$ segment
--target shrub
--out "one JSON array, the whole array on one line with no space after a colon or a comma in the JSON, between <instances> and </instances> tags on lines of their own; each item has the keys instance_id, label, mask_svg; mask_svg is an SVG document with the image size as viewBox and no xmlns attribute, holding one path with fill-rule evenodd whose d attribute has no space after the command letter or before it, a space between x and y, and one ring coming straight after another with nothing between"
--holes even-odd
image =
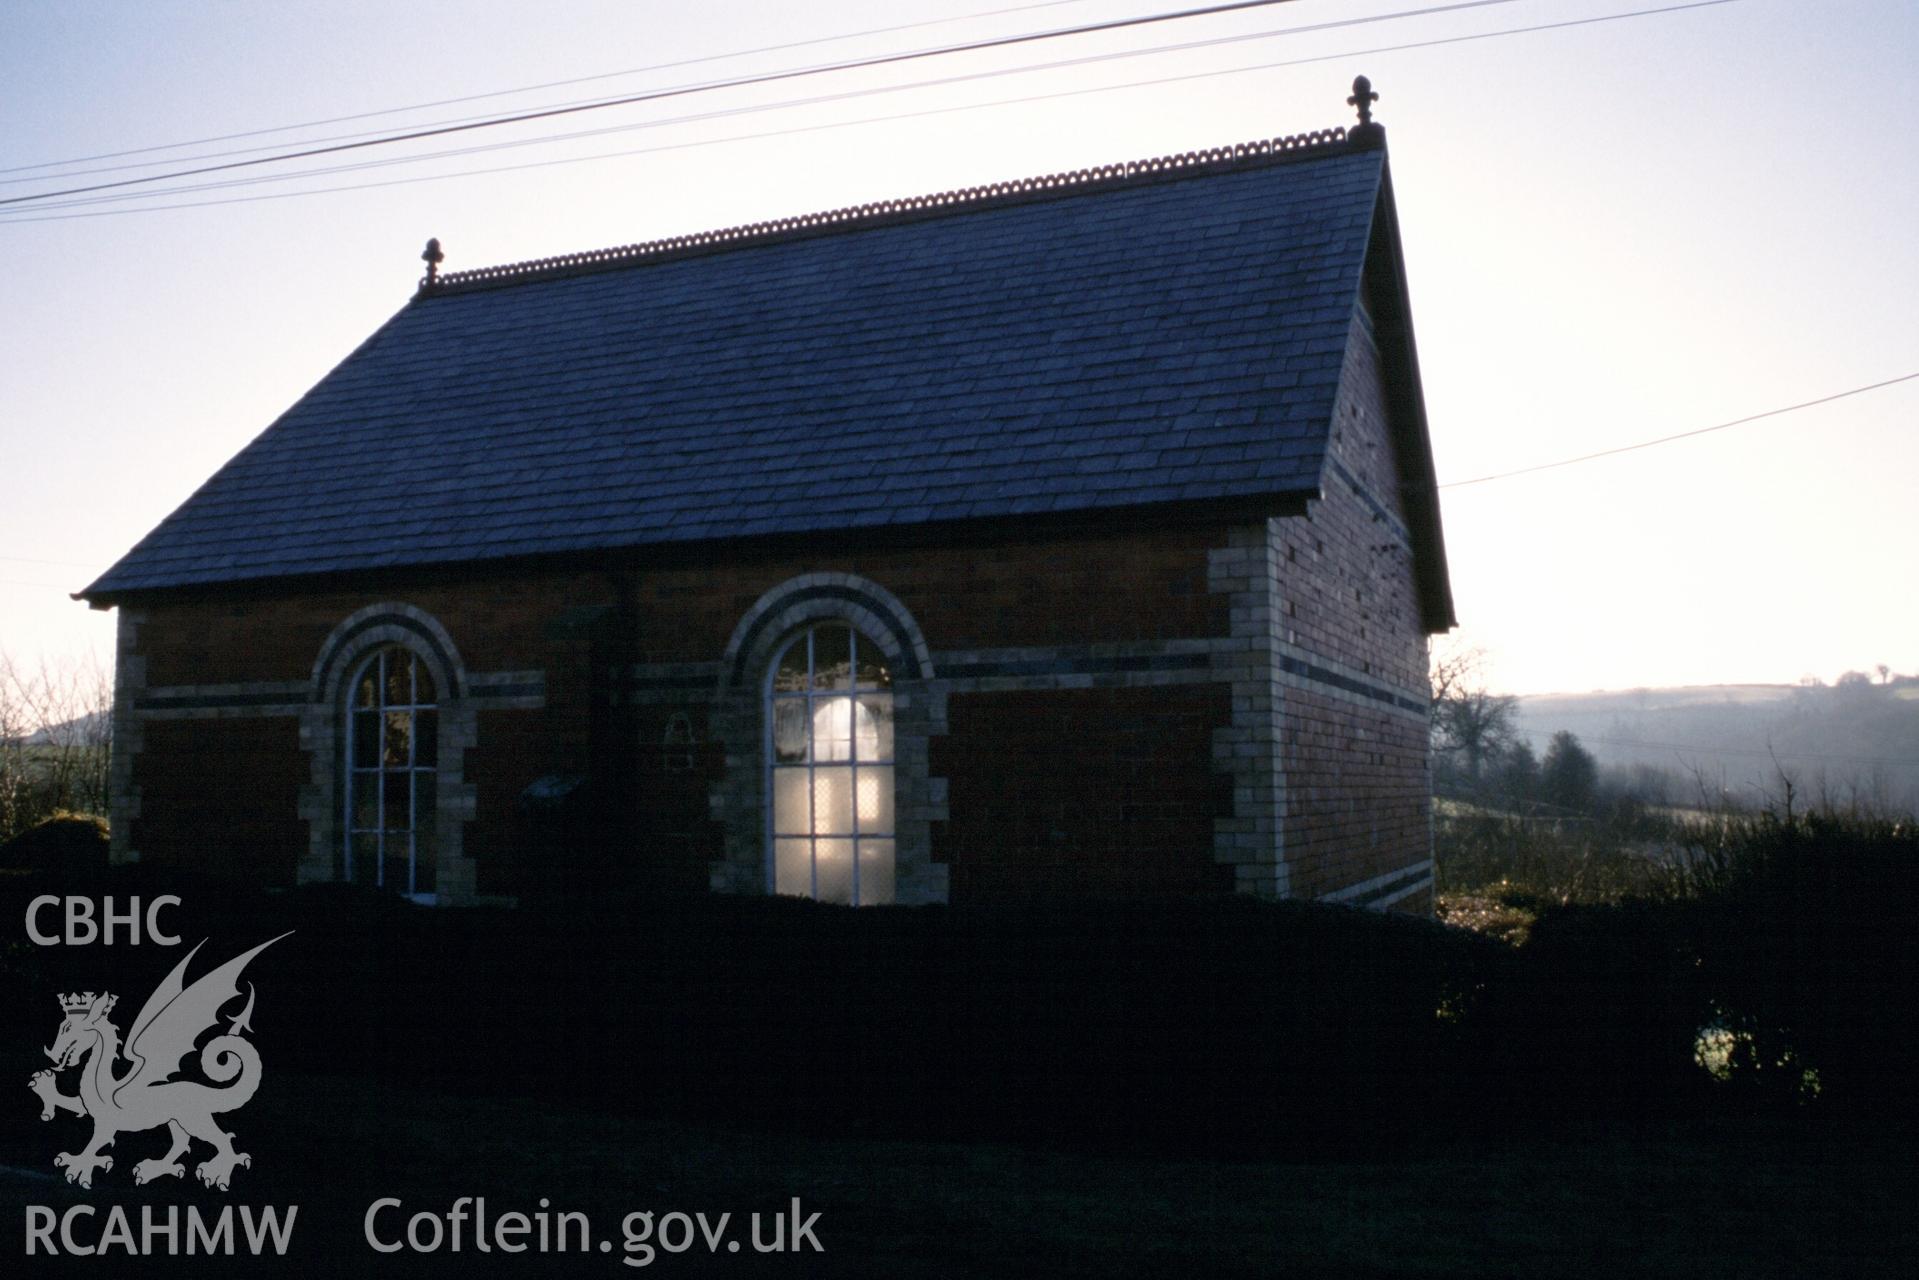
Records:
<instances>
[{"instance_id":1,"label":"shrub","mask_svg":"<svg viewBox=\"0 0 1919 1280\"><path fill-rule=\"evenodd\" d=\"M1919 938L1907 916L1919 887L1919 833L1911 822L1826 811L1794 816L1765 814L1728 829L1710 855L1711 874L1695 874L1687 881L1697 904L1693 917L1703 979L1746 1052L1730 1073L1733 1084L1867 1116L1886 1107L1911 1122L1919 1058L1909 1030L1919 1019Z\"/></svg>"},{"instance_id":2,"label":"shrub","mask_svg":"<svg viewBox=\"0 0 1919 1280\"><path fill-rule=\"evenodd\" d=\"M1680 820L1655 814L1621 812L1608 819L1548 812L1510 813L1442 803L1435 822L1435 855L1438 889L1443 893L1487 896L1504 903L1537 906L1576 903L1616 902L1634 896L1662 896L1669 882L1670 855L1685 832Z\"/></svg>"},{"instance_id":3,"label":"shrub","mask_svg":"<svg viewBox=\"0 0 1919 1280\"><path fill-rule=\"evenodd\" d=\"M1460 1112L1473 1006L1512 954L1500 945L1429 921L1319 904L1218 900L1036 902L967 908L840 908L796 900L705 895L611 898L501 910L433 910L333 884L273 895L180 885L150 868L119 868L87 892L179 892L185 901L168 923L190 943L214 934L196 970L292 927L300 932L255 961L257 1034L283 1070L345 1072L464 1093L532 1094L612 1107L669 1108L700 1119L829 1133L1163 1145L1220 1152L1393 1140ZM104 989L85 957L47 948L45 982Z\"/></svg>"},{"instance_id":4,"label":"shrub","mask_svg":"<svg viewBox=\"0 0 1919 1280\"><path fill-rule=\"evenodd\" d=\"M57 812L0 845L0 869L60 872L84 872L105 869L108 860L109 834L107 821L95 815Z\"/></svg>"},{"instance_id":5,"label":"shrub","mask_svg":"<svg viewBox=\"0 0 1919 1280\"><path fill-rule=\"evenodd\" d=\"M1512 981L1497 992L1484 1013L1511 1077L1531 1082L1530 1102L1567 1115L1667 1120L1703 1106L1781 1115L1813 1111L1831 1119L1883 1127L1911 1126L1919 1109L1919 1057L1907 1029L1919 1020L1919 940L1905 914L1919 884L1919 834L1909 822L1826 811L1727 818L1692 828L1691 847L1633 894L1606 902L1562 903L1540 911Z\"/></svg>"}]
</instances>

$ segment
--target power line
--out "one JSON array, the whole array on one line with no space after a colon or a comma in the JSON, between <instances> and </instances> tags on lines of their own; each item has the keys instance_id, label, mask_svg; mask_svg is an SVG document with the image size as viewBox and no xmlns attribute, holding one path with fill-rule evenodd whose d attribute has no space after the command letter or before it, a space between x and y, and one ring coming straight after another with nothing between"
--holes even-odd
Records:
<instances>
[{"instance_id":1,"label":"power line","mask_svg":"<svg viewBox=\"0 0 1919 1280\"><path fill-rule=\"evenodd\" d=\"M439 105L446 105L486 98L513 95L549 87L556 87L596 80L627 76L653 70L667 69L699 63L736 58L776 50L844 40L869 35L966 20L962 18L948 18L901 25L842 36L826 37L728 54L715 55L617 72L553 82L514 90L506 90L425 104L410 108L396 108L313 122L306 125L282 126L270 129L238 133L201 141L206 142L241 138L381 115L399 113ZM128 164L104 166L96 169L76 170L57 175L33 175L22 177L0 178L0 186L45 181L50 177L69 178L141 168L152 168L160 165L190 163L205 159L220 159L228 156L253 154L273 150L279 143L261 146L229 149L196 156L137 162ZM1442 5L1416 10L1320 23L1287 29L1285 33L1299 33L1333 29L1398 19L1515 2L1517 0L1473 0L1473 2ZM362 139L387 140L384 130L371 130L355 133L341 134L307 140L313 144ZM551 105L562 107L579 107L583 108L616 105L625 99L592 98ZM1050 7L1061 4L1082 2L1082 0L1048 0L1048 3L991 11L970 16L982 17L1034 8ZM491 120L489 116L475 115L434 122L441 125L456 125L471 122L485 122ZM94 158L109 158L113 155L136 154L148 151L169 150L196 144L192 143L181 143L163 147L151 147L129 152L111 153L107 156ZM84 162L76 160L63 162L50 162L36 166L24 166L18 169L0 169L0 174L21 172L26 169L53 167L63 164ZM1226 41L1202 41L1184 45L1162 46L1161 50L1203 47L1209 44L1233 42L1231 37ZM619 128L576 134L554 135L551 140L563 140L591 135L598 132L618 132ZM352 171L353 166L344 166L336 169L307 171L311 173L341 172ZM686 87L689 91L724 86L718 83ZM427 159L466 152L455 151L433 154L416 158ZM897 91L921 86L889 86L885 91ZM529 145L548 139L534 139L509 145ZM1114 56L1128 56L1142 51L1130 51ZM169 175L157 175L154 180L162 180ZM1076 65L1071 62L1045 65ZM1257 35L1239 38L1262 38ZM709 117L697 116L692 119L703 119ZM475 148L469 150L484 150L487 148ZM56 193L43 193L50 197ZM380 145L378 141L368 145ZM67 207L63 205L47 207Z\"/></svg>"},{"instance_id":2,"label":"power line","mask_svg":"<svg viewBox=\"0 0 1919 1280\"><path fill-rule=\"evenodd\" d=\"M98 194L37 205L35 209L64 209L302 179L566 141L798 107L805 107L953 85L1014 75L1057 70L1172 52L1182 52L1417 16L1514 0L1469 0L1463 3L1259 32L1252 32L968 73L895 85L888 85L663 118L601 128L303 170L292 173L236 178L147 191ZM906 113L885 119L911 118L914 113Z\"/></svg>"},{"instance_id":3,"label":"power line","mask_svg":"<svg viewBox=\"0 0 1919 1280\"><path fill-rule=\"evenodd\" d=\"M793 136L872 124L923 118L968 111L1057 100L1136 88L1146 88L1396 52L1409 51L1684 11L1738 2L1734 0L1696 0L1692 2L1500 30L1396 44L1322 55L981 102L696 141L428 175L276 193L41 216L0 215L0 223L28 223L106 217L147 212L192 209L356 191L536 169Z\"/></svg>"},{"instance_id":4,"label":"power line","mask_svg":"<svg viewBox=\"0 0 1919 1280\"><path fill-rule=\"evenodd\" d=\"M1919 371L1890 379L1706 427L1579 456L1518 469L1439 485L1442 490L1489 482L1567 466L1647 448L1735 427L1797 411L1906 382L1919 377Z\"/></svg>"},{"instance_id":5,"label":"power line","mask_svg":"<svg viewBox=\"0 0 1919 1280\"><path fill-rule=\"evenodd\" d=\"M999 48L1045 40L1273 6L1293 0L1230 0L1226 3L972 41L691 85L679 86L595 102L555 107L465 123L424 129L185 170L0 199L0 207L97 191L421 139L681 96L692 93L777 82L826 72L873 68L937 56ZM1515 0L1475 0L1484 5L1511 3Z\"/></svg>"},{"instance_id":6,"label":"power line","mask_svg":"<svg viewBox=\"0 0 1919 1280\"><path fill-rule=\"evenodd\" d=\"M75 217L97 217L117 213L206 207L306 195L371 189L451 178L528 170L564 164L579 163L738 142L782 137L866 124L918 118L970 110L1051 100L1130 88L1147 87L1292 66L1491 38L1508 35L1550 30L1731 3L1736 0L1700 0L1696 2L1568 21L1394 45L1354 51L1176 76L1163 77L1084 89L1025 96L916 112L909 112L743 135L656 147L629 149L613 152L517 165L499 166L381 182L352 184L257 196L148 206L86 214L71 214L42 217L7 216L0 210L0 221L27 222L55 221ZM286 181L338 172L349 172L458 155L471 154L546 142L560 141L692 121L700 121L791 106L801 106L968 81L1173 50L1177 50L1352 25L1497 3L1509 3L1513 0L1473 0L1472 3L1442 6L1261 33L1252 33L1140 50L1132 50L1017 68L1007 68L904 85L882 87L764 105L742 107L595 130L458 149L426 155L365 162L291 174L202 184L153 192L94 197L44 206L51 208L70 208L88 204L147 198L270 181Z\"/></svg>"},{"instance_id":7,"label":"power line","mask_svg":"<svg viewBox=\"0 0 1919 1280\"><path fill-rule=\"evenodd\" d=\"M60 160L2 168L0 174L12 174L216 143L407 113L685 67L929 27L1085 2L1081 0L1043 0L1033 3L790 42L524 86L303 122ZM266 146L177 159L139 162L48 176L73 177L210 158L270 149ZM47 179L43 177L0 178L0 186Z\"/></svg>"}]
</instances>

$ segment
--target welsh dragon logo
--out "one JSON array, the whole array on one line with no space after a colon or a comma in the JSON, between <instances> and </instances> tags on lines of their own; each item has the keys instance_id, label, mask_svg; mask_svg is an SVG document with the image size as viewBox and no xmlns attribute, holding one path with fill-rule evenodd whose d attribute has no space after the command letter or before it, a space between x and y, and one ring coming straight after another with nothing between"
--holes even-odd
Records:
<instances>
[{"instance_id":1,"label":"welsh dragon logo","mask_svg":"<svg viewBox=\"0 0 1919 1280\"><path fill-rule=\"evenodd\" d=\"M265 948L289 935L281 934L184 986L183 974L203 943L196 945L152 993L133 1022L123 1050L118 1031L109 1018L118 997L90 992L59 997L64 1018L53 1046L45 1051L56 1066L32 1075L28 1086L43 1100L42 1121L63 1110L93 1118L93 1138L82 1151L54 1156L68 1181L90 1189L95 1170L111 1171L113 1160L103 1153L121 1132L168 1127L172 1146L162 1157L139 1161L132 1170L135 1184L185 1173L181 1159L195 1138L213 1146L214 1154L196 1167L197 1177L208 1186L226 1190L236 1166L251 1166L251 1156L237 1150L213 1116L238 1110L254 1096L261 1078L260 1054L241 1034L249 1031L255 995L249 982L246 1006L229 1021L227 1032L213 1037L199 1051L200 1070L220 1088L175 1076L201 1036L220 1021L220 1008L239 996L238 977L246 965ZM68 1096L57 1091L55 1073L80 1064L79 1093ZM133 1065L116 1078L114 1062L120 1055Z\"/></svg>"}]
</instances>

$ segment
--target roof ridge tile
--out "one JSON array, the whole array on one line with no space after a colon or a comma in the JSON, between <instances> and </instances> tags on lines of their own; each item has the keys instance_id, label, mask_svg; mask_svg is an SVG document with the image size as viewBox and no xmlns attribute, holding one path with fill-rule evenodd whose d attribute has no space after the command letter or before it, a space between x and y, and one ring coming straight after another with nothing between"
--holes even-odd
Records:
<instances>
[{"instance_id":1,"label":"roof ridge tile","mask_svg":"<svg viewBox=\"0 0 1919 1280\"><path fill-rule=\"evenodd\" d=\"M1120 182L1190 176L1193 172L1252 166L1363 147L1342 125L1329 129L985 184L922 195L872 202L601 249L445 273L431 271L421 280L416 297L433 297L565 277L648 263L693 253L776 242L799 235L872 226L901 217L945 214L994 202L1062 194L1080 194Z\"/></svg>"}]
</instances>

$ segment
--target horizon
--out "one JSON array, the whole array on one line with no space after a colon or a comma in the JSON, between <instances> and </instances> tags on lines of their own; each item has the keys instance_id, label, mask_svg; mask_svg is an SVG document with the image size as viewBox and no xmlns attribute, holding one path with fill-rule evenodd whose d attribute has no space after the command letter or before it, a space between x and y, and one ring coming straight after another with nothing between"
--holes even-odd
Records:
<instances>
[{"instance_id":1,"label":"horizon","mask_svg":"<svg viewBox=\"0 0 1919 1280\"><path fill-rule=\"evenodd\" d=\"M1561 689L1512 694L1523 699L1620 695L1644 692L1670 692L1696 690L1737 689L1795 690L1810 687L1827 689L1837 687L1837 680L1823 680L1817 685L1807 686L1806 676L1797 681L1787 682L1765 681L1721 681L1697 684L1663 685L1642 685L1613 688L1596 688L1584 690ZM1919 674L1893 672L1889 683L1919 679ZM1862 669L1854 669L1843 674L1873 674ZM1876 686L1882 683L1875 679L1871 682Z\"/></svg>"}]
</instances>

